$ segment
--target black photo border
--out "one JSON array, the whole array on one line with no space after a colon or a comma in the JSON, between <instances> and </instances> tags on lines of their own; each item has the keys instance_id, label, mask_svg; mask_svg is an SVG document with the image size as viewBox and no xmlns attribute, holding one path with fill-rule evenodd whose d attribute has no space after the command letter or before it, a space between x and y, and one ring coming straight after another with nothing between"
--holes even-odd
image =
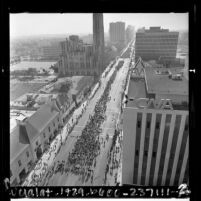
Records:
<instances>
[{"instance_id":1,"label":"black photo border","mask_svg":"<svg viewBox=\"0 0 201 201\"><path fill-rule=\"evenodd\" d=\"M97 0L91 1L87 0L79 1L66 1L62 2L58 1L10 1L2 0L0 8L1 22L1 75L0 79L1 83L1 111L0 109L1 117L1 190L5 200L9 199L8 191L5 184L5 179L9 177L10 172L9 157L10 156L9 149L9 136L10 132L9 125L10 103L9 66L9 13L16 13L26 12L31 13L93 13L97 12L106 13L167 13L171 12L180 13L189 13L189 110L190 128L189 126L190 141L189 180L191 192L190 196L191 200L198 200L199 196L199 185L198 183L200 174L199 170L201 170L199 161L200 145L199 136L200 134L197 128L199 124L199 118L198 116L200 107L199 105L200 101L199 92L200 91L199 82L200 76L199 57L200 31L199 32L200 22L200 7L197 1L193 0L188 2L171 0L162 1L142 0L126 0L122 1L108 0Z\"/></svg>"}]
</instances>

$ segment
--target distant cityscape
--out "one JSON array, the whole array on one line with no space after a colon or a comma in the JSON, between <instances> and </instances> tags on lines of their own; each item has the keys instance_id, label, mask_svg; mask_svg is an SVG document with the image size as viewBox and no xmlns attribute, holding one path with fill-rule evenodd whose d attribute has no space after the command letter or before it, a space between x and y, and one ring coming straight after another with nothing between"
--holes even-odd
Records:
<instances>
[{"instance_id":1,"label":"distant cityscape","mask_svg":"<svg viewBox=\"0 0 201 201\"><path fill-rule=\"evenodd\" d=\"M10 45L10 55L11 63L18 60L19 59L24 60L28 60L28 61L32 60L36 61L37 60L57 61L61 52L61 49L60 42L65 41L66 37L70 35L49 35L47 36L41 36L35 37L31 36L26 39L16 38L12 39ZM183 31L179 31L178 46L177 50L178 54L182 56L182 54L188 53L188 30L185 31L181 30ZM80 38L84 43L91 44L93 43L93 34L87 34L89 35L84 35L80 36ZM106 45L108 44L109 40L109 34L104 32L104 36ZM128 27L126 28L129 28L129 24Z\"/></svg>"},{"instance_id":2,"label":"distant cityscape","mask_svg":"<svg viewBox=\"0 0 201 201\"><path fill-rule=\"evenodd\" d=\"M152 186L177 186L183 183L189 184L189 137L188 50L188 30L184 31L165 29L161 26L155 26L136 28L134 24L128 24L122 21L109 22L109 30L104 30L104 13L93 13L93 34L81 35L72 34L60 35L53 35L19 38L11 38L10 49L10 180L11 186L116 186L129 185Z\"/></svg>"}]
</instances>

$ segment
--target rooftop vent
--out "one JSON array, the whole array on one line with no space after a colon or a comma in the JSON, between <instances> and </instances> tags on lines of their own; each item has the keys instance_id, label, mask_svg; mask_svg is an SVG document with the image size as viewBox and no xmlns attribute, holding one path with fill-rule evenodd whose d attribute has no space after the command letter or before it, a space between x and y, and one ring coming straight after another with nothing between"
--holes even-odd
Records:
<instances>
[{"instance_id":1,"label":"rooftop vent","mask_svg":"<svg viewBox=\"0 0 201 201\"><path fill-rule=\"evenodd\" d=\"M182 80L182 75L180 74L174 74L176 75L172 75L172 80Z\"/></svg>"}]
</instances>

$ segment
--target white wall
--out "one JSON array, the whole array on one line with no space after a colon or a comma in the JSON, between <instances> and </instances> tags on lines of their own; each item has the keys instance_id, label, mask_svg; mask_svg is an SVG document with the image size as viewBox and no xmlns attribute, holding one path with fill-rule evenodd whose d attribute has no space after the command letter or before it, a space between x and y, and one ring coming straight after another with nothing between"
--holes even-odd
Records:
<instances>
[{"instance_id":1,"label":"white wall","mask_svg":"<svg viewBox=\"0 0 201 201\"><path fill-rule=\"evenodd\" d=\"M34 158L31 150L31 146L28 146L28 147L24 149L22 153L10 164L10 169L12 172L12 177L10 178L11 180L10 182L11 184L16 177L19 183L19 177L18 177L20 172L25 168L25 171L27 171L27 165L31 160L34 161ZM19 167L18 163L19 159L21 162L21 166ZM26 152L29 151L29 157L27 157Z\"/></svg>"},{"instance_id":2,"label":"white wall","mask_svg":"<svg viewBox=\"0 0 201 201\"><path fill-rule=\"evenodd\" d=\"M36 152L34 151L40 144L43 152L44 148L45 141L49 139L51 135L53 135L55 130L58 130L58 126L60 122L61 124L61 119L59 115L58 115L41 131L40 135L39 135L31 142L31 146L34 153L34 154L35 161L37 159ZM55 122L55 126L54 128L53 122ZM36 145L36 143L38 140L38 145ZM59 123L58 120L58 116L59 118ZM44 136L44 132L45 134L45 139ZM50 130L49 132L49 128L50 126Z\"/></svg>"}]
</instances>

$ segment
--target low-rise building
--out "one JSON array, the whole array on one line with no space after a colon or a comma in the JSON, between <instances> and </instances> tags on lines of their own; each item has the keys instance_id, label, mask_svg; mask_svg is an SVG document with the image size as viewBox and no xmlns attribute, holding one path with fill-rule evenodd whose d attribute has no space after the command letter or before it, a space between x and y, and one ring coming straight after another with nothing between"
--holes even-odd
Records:
<instances>
[{"instance_id":1,"label":"low-rise building","mask_svg":"<svg viewBox=\"0 0 201 201\"><path fill-rule=\"evenodd\" d=\"M21 120L17 119L17 123L11 131L10 136L10 159L11 185L15 185L19 184L23 181L27 174L31 169L33 164L42 156L42 154L48 145L57 134L60 127L63 123L61 117L62 116L61 112L60 107L54 98L47 103L43 105L32 115Z\"/></svg>"}]
</instances>

